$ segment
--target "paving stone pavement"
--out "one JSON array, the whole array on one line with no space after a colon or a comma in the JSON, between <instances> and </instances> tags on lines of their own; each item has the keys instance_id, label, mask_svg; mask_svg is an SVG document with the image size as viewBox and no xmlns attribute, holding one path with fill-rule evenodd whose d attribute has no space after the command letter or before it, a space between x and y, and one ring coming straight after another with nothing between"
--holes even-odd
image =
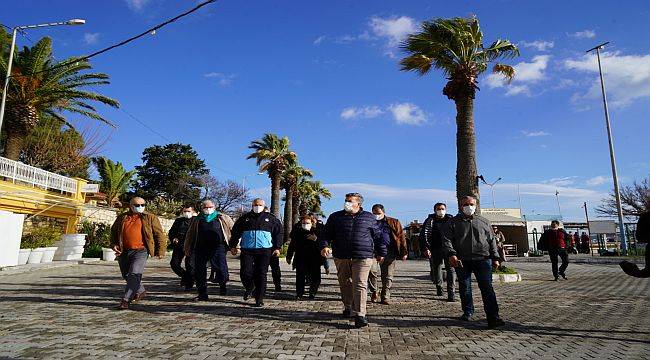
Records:
<instances>
[{"instance_id":1,"label":"paving stone pavement","mask_svg":"<svg viewBox=\"0 0 650 360\"><path fill-rule=\"evenodd\" d=\"M551 282L550 263L509 263L523 274L524 282L494 285L502 314L508 325L500 330L487 330L480 295L475 286L476 321L464 324L455 318L461 314L460 303L448 303L433 295L435 290L428 278L428 263L424 261L406 261L398 264L391 305L368 304L368 317L371 325L364 329L353 329L350 322L339 315L342 307L334 274L325 276L317 301L297 301L293 299L295 275L283 262L284 292L274 296L271 291L263 309L254 308L242 300L243 289L238 279L238 262L229 259L232 280L227 297L215 295L219 288L211 287L211 300L207 303L192 303L193 294L178 291L178 280L168 268L167 260L149 260L143 279L149 295L142 303L133 305L131 311L114 311L123 288L117 265L104 262L18 274L0 275L0 358L84 359L89 358L216 359L254 358L294 359L313 358L430 359L482 358L505 359L571 358L580 359L650 359L650 280L626 277L616 265L571 264L567 272L569 281Z\"/></svg>"}]
</instances>

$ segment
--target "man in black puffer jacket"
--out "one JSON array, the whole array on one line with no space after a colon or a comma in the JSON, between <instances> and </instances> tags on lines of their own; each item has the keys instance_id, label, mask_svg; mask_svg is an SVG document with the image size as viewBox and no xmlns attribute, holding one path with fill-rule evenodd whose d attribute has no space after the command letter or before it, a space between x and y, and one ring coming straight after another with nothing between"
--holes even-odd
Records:
<instances>
[{"instance_id":1,"label":"man in black puffer jacket","mask_svg":"<svg viewBox=\"0 0 650 360\"><path fill-rule=\"evenodd\" d=\"M358 193L350 193L346 195L344 210L331 214L326 224L320 244L322 256L327 256L332 253L336 265L342 300L345 307L343 312L344 316L353 316L355 320L355 327L360 328L368 325L366 318L367 285L369 272L372 265L374 255L379 263L382 262L387 253L386 245L390 240L388 233L381 228L372 213L362 210L363 197Z\"/></svg>"},{"instance_id":2,"label":"man in black puffer jacket","mask_svg":"<svg viewBox=\"0 0 650 360\"><path fill-rule=\"evenodd\" d=\"M431 280L435 283L438 296L443 296L443 290L442 285L443 279L442 268L443 262L446 269L446 277L448 301L455 302L454 287L456 280L455 272L450 265L444 249L444 241L442 233L444 226L453 219L452 215L446 213L446 204L437 202L434 206L434 214L430 214L423 224L420 234L421 244L421 248L425 254L429 258L431 273L430 271Z\"/></svg>"}]
</instances>

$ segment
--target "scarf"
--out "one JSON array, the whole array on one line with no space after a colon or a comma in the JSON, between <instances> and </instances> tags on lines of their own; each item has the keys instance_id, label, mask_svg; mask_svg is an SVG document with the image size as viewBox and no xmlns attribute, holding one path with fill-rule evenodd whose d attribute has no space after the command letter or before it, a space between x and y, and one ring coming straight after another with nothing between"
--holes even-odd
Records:
<instances>
[{"instance_id":1,"label":"scarf","mask_svg":"<svg viewBox=\"0 0 650 360\"><path fill-rule=\"evenodd\" d=\"M218 215L219 213L218 211L214 211L212 214L208 215L202 213L199 215L201 218L202 219L209 223L213 221Z\"/></svg>"}]
</instances>

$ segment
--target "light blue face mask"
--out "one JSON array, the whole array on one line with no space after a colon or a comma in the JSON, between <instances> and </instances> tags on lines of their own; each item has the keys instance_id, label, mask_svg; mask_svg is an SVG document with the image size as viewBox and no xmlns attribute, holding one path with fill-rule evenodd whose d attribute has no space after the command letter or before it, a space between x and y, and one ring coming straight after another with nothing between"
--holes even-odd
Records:
<instances>
[{"instance_id":1,"label":"light blue face mask","mask_svg":"<svg viewBox=\"0 0 650 360\"><path fill-rule=\"evenodd\" d=\"M134 212L139 213L143 213L145 210L145 205L133 205L133 208Z\"/></svg>"}]
</instances>

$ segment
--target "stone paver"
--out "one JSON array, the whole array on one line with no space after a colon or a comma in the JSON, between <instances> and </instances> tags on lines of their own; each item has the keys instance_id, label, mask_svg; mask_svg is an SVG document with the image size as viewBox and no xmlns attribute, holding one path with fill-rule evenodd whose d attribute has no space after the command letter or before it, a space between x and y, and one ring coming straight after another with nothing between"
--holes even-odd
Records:
<instances>
[{"instance_id":1,"label":"stone paver","mask_svg":"<svg viewBox=\"0 0 650 360\"><path fill-rule=\"evenodd\" d=\"M540 358L611 359L650 359L650 280L626 277L616 265L572 264L568 271L569 281L550 282L550 263L510 263L523 274L524 282L495 285L502 316L509 323L501 330L487 330L478 289L474 292L477 308L477 322L461 323L455 319L460 313L460 303L449 303L433 296L434 290L428 278L428 264L423 261L409 261L398 264L392 306L369 305L370 328L353 330L349 321L339 316L341 309L335 275L326 276L317 301L293 301L294 273L283 263L284 292L274 297L271 293L264 309L255 309L241 299L243 291L239 281L230 282L229 296L212 295L209 303L192 303L193 295L176 291L178 282L169 269L166 260L149 262L144 277L149 296L144 302L133 306L133 311L121 312L113 310L124 286L115 263L97 263L18 274L0 275L0 358L84 359L90 358L221 359L250 358L295 359L315 358L430 359L536 359ZM230 260L232 278L238 280L238 263Z\"/></svg>"}]
</instances>

